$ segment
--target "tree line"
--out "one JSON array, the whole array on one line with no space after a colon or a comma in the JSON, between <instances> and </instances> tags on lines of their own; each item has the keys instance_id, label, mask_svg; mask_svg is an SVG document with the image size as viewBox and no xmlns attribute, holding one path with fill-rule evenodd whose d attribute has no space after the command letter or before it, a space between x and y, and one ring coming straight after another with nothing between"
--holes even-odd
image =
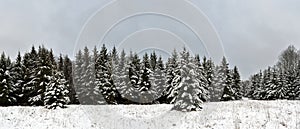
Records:
<instances>
[{"instance_id":1,"label":"tree line","mask_svg":"<svg viewBox=\"0 0 300 129\"><path fill-rule=\"evenodd\" d=\"M115 47L110 51L108 51L104 44L99 51L96 47L91 51L86 47L77 53L74 63L74 82L78 97L81 104L140 104L159 104L163 103L168 104L175 104L174 109L188 111L201 109L200 103L207 101L221 101L238 100L242 98L242 91L240 75L237 67L231 70L225 57L224 56L220 65L215 65L213 61L204 57L201 59L199 55L191 55L184 47L179 53L175 50L165 63L161 56L157 55L154 50L152 53L146 53L140 58L138 54L131 51L127 55L124 50L119 53Z\"/></svg>"},{"instance_id":2,"label":"tree line","mask_svg":"<svg viewBox=\"0 0 300 129\"><path fill-rule=\"evenodd\" d=\"M244 92L245 96L246 96L252 99L259 100L274 100L279 99L296 100L300 100L300 51L299 51L292 45L282 52L277 63L273 66L269 66L268 68L257 73L251 76L249 80L243 82Z\"/></svg>"},{"instance_id":3,"label":"tree line","mask_svg":"<svg viewBox=\"0 0 300 129\"><path fill-rule=\"evenodd\" d=\"M13 106L17 105L28 106L45 106L51 109L58 107L65 107L66 104L82 104L86 105L109 104L175 104L174 109L188 111L197 110L201 109L201 103L208 101L222 101L237 100L241 99L244 93L238 69L237 67L230 69L227 61L224 56L220 65L216 65L212 60L205 57L202 58L198 55L191 55L184 47L179 53L175 50L165 63L160 55L157 55L154 50L152 53L146 53L140 58L137 53L131 52L127 55L124 50L119 53L115 47L109 51L104 44L99 51L96 47L91 51L86 47L82 50L78 50L74 62L67 56L54 56L53 51L39 45L38 50L33 46L30 52L26 52L24 55L18 54L17 58L13 61L3 53L0 58L0 106Z\"/></svg>"}]
</instances>

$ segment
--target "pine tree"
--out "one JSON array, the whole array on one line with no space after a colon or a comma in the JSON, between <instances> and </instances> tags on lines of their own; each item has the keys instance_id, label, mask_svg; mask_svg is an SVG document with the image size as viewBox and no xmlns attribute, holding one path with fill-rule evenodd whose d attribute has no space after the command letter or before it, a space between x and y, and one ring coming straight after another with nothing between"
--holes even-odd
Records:
<instances>
[{"instance_id":1,"label":"pine tree","mask_svg":"<svg viewBox=\"0 0 300 129\"><path fill-rule=\"evenodd\" d=\"M234 92L234 96L235 100L240 100L242 97L242 93L241 82L240 75L238 71L238 68L235 66L233 70L233 76L232 74L233 80L232 87Z\"/></svg>"},{"instance_id":2,"label":"pine tree","mask_svg":"<svg viewBox=\"0 0 300 129\"><path fill-rule=\"evenodd\" d=\"M168 62L166 67L167 79L166 85L167 85L166 91L165 91L167 103L169 104L173 103L172 101L178 94L178 93L175 88L176 87L177 87L181 80L181 75L178 58L178 55L175 49L174 50L172 54L172 57L168 59Z\"/></svg>"},{"instance_id":3,"label":"pine tree","mask_svg":"<svg viewBox=\"0 0 300 129\"><path fill-rule=\"evenodd\" d=\"M151 52L150 59L150 65L152 70L155 70L157 65L157 56L154 50L152 54Z\"/></svg>"},{"instance_id":4,"label":"pine tree","mask_svg":"<svg viewBox=\"0 0 300 129\"><path fill-rule=\"evenodd\" d=\"M13 82L11 74L11 63L10 58L5 56L4 52L3 52L0 58L0 105L3 106L9 106L14 104L15 102L16 104L16 100L15 96L13 96L16 90L13 84Z\"/></svg>"},{"instance_id":5,"label":"pine tree","mask_svg":"<svg viewBox=\"0 0 300 129\"><path fill-rule=\"evenodd\" d=\"M86 46L83 51L82 61L83 61L82 67L81 82L81 86L79 90L80 91L78 95L80 100L81 104L90 105L103 104L104 102L104 100L101 94L101 90L99 86L96 84L97 80L96 76L95 63L96 63L94 58L90 55L89 50Z\"/></svg>"},{"instance_id":6,"label":"pine tree","mask_svg":"<svg viewBox=\"0 0 300 129\"><path fill-rule=\"evenodd\" d=\"M52 76L49 83L46 87L44 104L46 108L51 109L56 109L57 107L64 108L66 107L64 106L70 102L70 100L68 96L69 91L68 90L68 86L67 81L63 78L65 78L62 73L63 72L53 70L53 72L54 76Z\"/></svg>"},{"instance_id":7,"label":"pine tree","mask_svg":"<svg viewBox=\"0 0 300 129\"><path fill-rule=\"evenodd\" d=\"M17 99L17 103L15 103L15 105L19 105L23 102L22 101L24 95L23 93L24 77L24 72L22 68L24 67L22 62L22 58L20 52L18 52L17 58L11 70L14 88L15 88L15 93L12 95Z\"/></svg>"},{"instance_id":8,"label":"pine tree","mask_svg":"<svg viewBox=\"0 0 300 129\"><path fill-rule=\"evenodd\" d=\"M166 69L165 67L161 56L159 56L157 63L155 68L156 68L154 72L153 73L154 82L152 83L154 87L154 89L157 89L156 92L157 97L160 97L156 100L160 103L168 103L167 98L166 98L168 94L167 95L166 89L167 91L167 78L166 73L167 75Z\"/></svg>"},{"instance_id":9,"label":"pine tree","mask_svg":"<svg viewBox=\"0 0 300 129\"><path fill-rule=\"evenodd\" d=\"M26 53L24 54L23 63L24 65L22 69L23 69L24 73L24 86L23 91L24 95L22 100L21 101L21 105L24 105L27 106L32 104L29 101L30 98L35 96L36 95L34 91L35 91L35 88L38 84L36 76L37 72L38 62L38 56L34 46L33 46L30 53Z\"/></svg>"},{"instance_id":10,"label":"pine tree","mask_svg":"<svg viewBox=\"0 0 300 129\"><path fill-rule=\"evenodd\" d=\"M132 84L134 87L139 88L140 73L141 65L140 60L137 54L135 52L133 56L131 52L129 59L130 58L129 76Z\"/></svg>"},{"instance_id":11,"label":"pine tree","mask_svg":"<svg viewBox=\"0 0 300 129\"><path fill-rule=\"evenodd\" d=\"M223 57L222 62L220 68L221 66L221 71L223 74L225 78L225 85L222 96L221 101L227 101L236 99L234 97L234 91L232 87L232 77L231 72L229 68L229 64L227 62L225 57Z\"/></svg>"},{"instance_id":12,"label":"pine tree","mask_svg":"<svg viewBox=\"0 0 300 129\"><path fill-rule=\"evenodd\" d=\"M212 80L212 84L211 88L212 87L210 92L211 98L210 96L210 101L215 102L216 102L220 101L223 93L224 88L226 85L225 83L226 77L223 71L220 66L216 66L213 75L214 73L214 76Z\"/></svg>"},{"instance_id":13,"label":"pine tree","mask_svg":"<svg viewBox=\"0 0 300 129\"><path fill-rule=\"evenodd\" d=\"M139 81L142 81L138 83L140 88L140 91L147 91L149 90L151 86L150 82L149 78L150 80L150 75L152 72L150 68L151 67L150 64L149 58L147 53L145 53L145 56L144 54L143 59L141 67L141 80Z\"/></svg>"},{"instance_id":14,"label":"pine tree","mask_svg":"<svg viewBox=\"0 0 300 129\"><path fill-rule=\"evenodd\" d=\"M31 97L30 95L28 102L29 100L30 105L39 106L43 106L44 104L44 93L46 89L46 86L49 85L50 79L52 76L52 69L54 69L56 68L54 64L55 64L54 58L52 52L53 51L49 52L46 48L42 47L39 47L38 58L36 72L35 76L35 80L37 84L33 88L33 93Z\"/></svg>"},{"instance_id":15,"label":"pine tree","mask_svg":"<svg viewBox=\"0 0 300 129\"><path fill-rule=\"evenodd\" d=\"M195 71L196 67L194 63L190 61L189 57L189 53L184 49L182 53L181 54L181 72L182 80L179 85L177 85L175 89L178 93L177 97L176 95L173 101L175 102L173 109L175 110L184 111L194 111L202 109L203 108L199 105L204 102L203 101L203 97L204 98L208 97L206 95L207 91L205 88L205 82L202 82L199 78L198 80L197 76L202 76L201 78L205 79L203 75L198 75L196 74L200 74Z\"/></svg>"},{"instance_id":16,"label":"pine tree","mask_svg":"<svg viewBox=\"0 0 300 129\"><path fill-rule=\"evenodd\" d=\"M279 86L278 81L278 79L277 81L278 77L278 70L277 72L276 68L272 68L271 74L270 77L270 81L266 87L266 99L269 100L273 100L277 99L276 92L278 84Z\"/></svg>"},{"instance_id":17,"label":"pine tree","mask_svg":"<svg viewBox=\"0 0 300 129\"><path fill-rule=\"evenodd\" d=\"M295 98L296 100L300 100L300 59L299 61L296 72L296 77L294 85L295 89Z\"/></svg>"},{"instance_id":18,"label":"pine tree","mask_svg":"<svg viewBox=\"0 0 300 129\"><path fill-rule=\"evenodd\" d=\"M192 63L195 65L196 79L198 79L199 85L200 86L204 88L202 95L201 94L200 99L204 102L209 100L210 99L209 92L209 78L207 78L209 73L208 73L204 70L204 66L201 64L200 60L200 56L198 55L196 55Z\"/></svg>"},{"instance_id":19,"label":"pine tree","mask_svg":"<svg viewBox=\"0 0 300 129\"><path fill-rule=\"evenodd\" d=\"M73 73L74 71L73 77L74 75L74 87L76 91L76 93L81 104L83 104L84 98L83 98L85 95L83 85L84 82L82 76L84 71L83 66L84 63L83 58L82 52L80 49L77 54L76 53L74 68Z\"/></svg>"},{"instance_id":20,"label":"pine tree","mask_svg":"<svg viewBox=\"0 0 300 129\"><path fill-rule=\"evenodd\" d=\"M78 96L77 96L74 85L73 80L73 74L72 72L73 68L73 64L70 58L66 55L63 60L64 60L63 65L64 65L63 68L63 75L64 75L66 80L69 85L68 90L69 90L69 94L68 95L70 99L70 104L79 104Z\"/></svg>"},{"instance_id":21,"label":"pine tree","mask_svg":"<svg viewBox=\"0 0 300 129\"><path fill-rule=\"evenodd\" d=\"M252 84L251 89L251 91L249 93L249 97L253 99L257 99L256 100L260 99L260 93L262 85L261 81L262 79L262 73L260 70L260 73L256 74L255 75L251 77L251 86Z\"/></svg>"},{"instance_id":22,"label":"pine tree","mask_svg":"<svg viewBox=\"0 0 300 129\"><path fill-rule=\"evenodd\" d=\"M214 65L211 59L209 60L208 61L204 55L202 65L203 69L203 73L206 80L208 86L209 96L209 100L212 101L216 101L218 97L214 96L215 94L214 90L215 90L213 83L214 75L215 77L214 72L215 74L214 69Z\"/></svg>"},{"instance_id":23,"label":"pine tree","mask_svg":"<svg viewBox=\"0 0 300 129\"><path fill-rule=\"evenodd\" d=\"M163 95L165 88L166 90L166 80L164 68L162 59L160 56L158 61L155 61L155 66L153 70L151 70L151 65L150 65L148 60L147 53L146 53L143 59L141 77L142 81L141 86L143 89L140 89L140 95L141 103L160 103L160 101L166 101L161 98L164 94ZM154 53L155 57L157 56ZM153 55L152 53L152 57L154 57ZM151 59L150 62L151 64Z\"/></svg>"},{"instance_id":24,"label":"pine tree","mask_svg":"<svg viewBox=\"0 0 300 129\"><path fill-rule=\"evenodd\" d=\"M100 85L101 83L100 87L102 94L107 103L112 104L117 104L117 94L116 89L113 84L111 76L111 68L109 60L109 56L107 50L107 49L103 43L103 45L101 49L99 57L96 63L99 65L99 70L96 71L96 77L98 81L99 79Z\"/></svg>"},{"instance_id":25,"label":"pine tree","mask_svg":"<svg viewBox=\"0 0 300 129\"><path fill-rule=\"evenodd\" d=\"M112 79L114 80L114 83L117 90L120 95L118 102L118 103L127 104L131 103L132 100L137 100L136 96L135 96L132 94L133 88L129 79L129 64L126 59L126 54L124 50L122 50L120 57L120 59L114 68L113 71Z\"/></svg>"}]
</instances>

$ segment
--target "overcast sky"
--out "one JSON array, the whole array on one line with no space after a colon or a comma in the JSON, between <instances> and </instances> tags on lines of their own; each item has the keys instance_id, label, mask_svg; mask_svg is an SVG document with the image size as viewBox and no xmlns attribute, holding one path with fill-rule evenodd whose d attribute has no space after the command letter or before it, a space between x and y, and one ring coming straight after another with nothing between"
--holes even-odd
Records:
<instances>
[{"instance_id":1,"label":"overcast sky","mask_svg":"<svg viewBox=\"0 0 300 129\"><path fill-rule=\"evenodd\" d=\"M300 0L238 0L190 0L206 14L216 29L222 41L226 55L230 64L238 66L244 79L257 71L275 63L280 52L285 49L288 45L292 44L300 48ZM4 51L12 57L16 56L17 51L29 51L30 47L34 44L38 45L43 44L47 47L52 48L56 54L63 53L72 56L75 45L76 39L79 34L81 29L90 16L103 6L108 0L91 0L87 1L81 0L28 0L24 1L20 0L0 0L0 51Z\"/></svg>"}]
</instances>

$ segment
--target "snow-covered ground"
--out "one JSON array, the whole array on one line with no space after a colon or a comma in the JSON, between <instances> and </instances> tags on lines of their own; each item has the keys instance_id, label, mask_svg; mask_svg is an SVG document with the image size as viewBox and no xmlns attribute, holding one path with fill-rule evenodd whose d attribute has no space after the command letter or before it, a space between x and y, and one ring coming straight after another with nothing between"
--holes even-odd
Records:
<instances>
[{"instance_id":1,"label":"snow-covered ground","mask_svg":"<svg viewBox=\"0 0 300 129\"><path fill-rule=\"evenodd\" d=\"M0 128L7 129L11 129L32 128L36 129L45 128L76 128L80 129L97 128L110 129L108 128L125 129L190 129L208 129L212 128L217 129L294 129L300 129L300 101L257 101L246 100L242 101L213 103L205 103L203 111L197 112L185 113L174 111L170 111L172 105L139 105L97 106L70 106L66 109L50 110L40 107L0 107Z\"/></svg>"}]
</instances>

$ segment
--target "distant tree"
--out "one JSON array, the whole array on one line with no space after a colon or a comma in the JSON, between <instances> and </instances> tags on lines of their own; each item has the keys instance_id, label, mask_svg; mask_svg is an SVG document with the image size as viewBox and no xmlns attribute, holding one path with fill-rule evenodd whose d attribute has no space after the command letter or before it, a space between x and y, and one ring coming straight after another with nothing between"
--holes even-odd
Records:
<instances>
[{"instance_id":1,"label":"distant tree","mask_svg":"<svg viewBox=\"0 0 300 129\"><path fill-rule=\"evenodd\" d=\"M150 56L150 65L152 70L155 70L157 65L157 56L155 52L156 51L153 51Z\"/></svg>"}]
</instances>

